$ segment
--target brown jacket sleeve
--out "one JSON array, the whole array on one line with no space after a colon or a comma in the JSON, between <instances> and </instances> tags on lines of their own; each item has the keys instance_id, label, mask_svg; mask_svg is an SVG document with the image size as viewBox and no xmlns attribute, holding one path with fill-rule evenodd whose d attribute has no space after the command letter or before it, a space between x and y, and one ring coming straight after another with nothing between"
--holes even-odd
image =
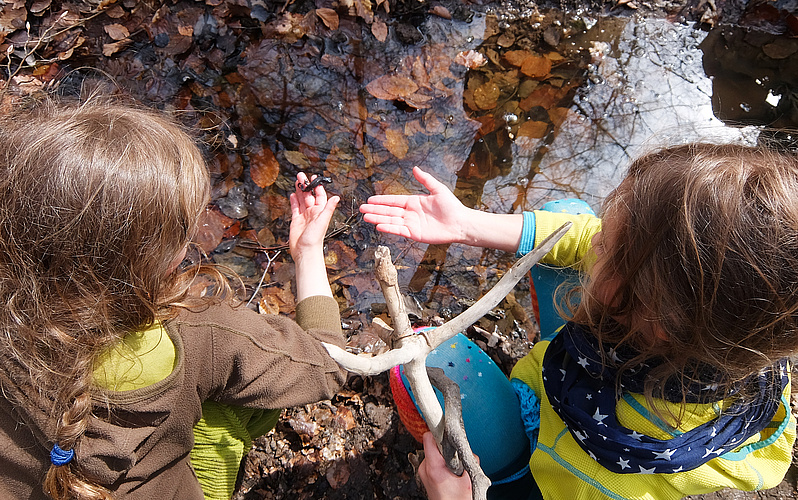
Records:
<instances>
[{"instance_id":1,"label":"brown jacket sleeve","mask_svg":"<svg viewBox=\"0 0 798 500\"><path fill-rule=\"evenodd\" d=\"M305 328L287 317L274 315L260 315L243 307L234 308L224 303L201 312L182 315L175 323L184 338L187 358L187 377L196 377L200 397L232 405L272 409L302 405L333 397L345 381L346 373L327 353L321 342L331 343L343 347L344 343L337 303L331 297L315 296L304 300L297 305L297 318Z\"/></svg>"}]
</instances>

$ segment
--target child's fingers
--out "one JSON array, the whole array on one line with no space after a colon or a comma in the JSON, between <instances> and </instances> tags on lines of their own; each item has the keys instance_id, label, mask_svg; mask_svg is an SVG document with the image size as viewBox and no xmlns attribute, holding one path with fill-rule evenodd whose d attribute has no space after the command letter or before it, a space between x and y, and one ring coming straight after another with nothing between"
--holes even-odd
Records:
<instances>
[{"instance_id":1,"label":"child's fingers","mask_svg":"<svg viewBox=\"0 0 798 500\"><path fill-rule=\"evenodd\" d=\"M424 454L425 460L429 460L429 466L435 468L442 465L445 466L445 461L431 432L428 431L424 433L422 438L425 455Z\"/></svg>"},{"instance_id":2,"label":"child's fingers","mask_svg":"<svg viewBox=\"0 0 798 500\"><path fill-rule=\"evenodd\" d=\"M326 206L328 200L326 190L320 185L314 188L310 194L314 197L314 203L319 205ZM311 179L312 180L318 176L313 175Z\"/></svg>"},{"instance_id":3,"label":"child's fingers","mask_svg":"<svg viewBox=\"0 0 798 500\"><path fill-rule=\"evenodd\" d=\"M397 236L413 239L412 235L409 229L405 225L389 224L378 224L374 227L380 232Z\"/></svg>"},{"instance_id":4,"label":"child's fingers","mask_svg":"<svg viewBox=\"0 0 798 500\"><path fill-rule=\"evenodd\" d=\"M383 225L402 226L406 226L406 222L404 218L400 216L388 216L369 214L365 214L363 218L364 222L374 224L379 226Z\"/></svg>"},{"instance_id":5,"label":"child's fingers","mask_svg":"<svg viewBox=\"0 0 798 500\"><path fill-rule=\"evenodd\" d=\"M430 174L422 170L419 166L413 168L413 173L416 179L432 194L434 194L443 191L450 191L447 187Z\"/></svg>"},{"instance_id":6,"label":"child's fingers","mask_svg":"<svg viewBox=\"0 0 798 500\"><path fill-rule=\"evenodd\" d=\"M405 214L405 209L397 206L390 206L375 204L364 204L360 206L360 212L367 216L388 217L401 217Z\"/></svg>"},{"instance_id":7,"label":"child's fingers","mask_svg":"<svg viewBox=\"0 0 798 500\"><path fill-rule=\"evenodd\" d=\"M300 172L297 174L296 193L300 201L300 207L303 211L306 207L315 206L315 197L312 191L305 191L301 188L311 182L315 175L309 179L304 172Z\"/></svg>"},{"instance_id":8,"label":"child's fingers","mask_svg":"<svg viewBox=\"0 0 798 500\"><path fill-rule=\"evenodd\" d=\"M326 220L327 225L331 219L334 212L340 200L340 196L333 196L327 199L322 213ZM326 192L324 196L326 199Z\"/></svg>"},{"instance_id":9,"label":"child's fingers","mask_svg":"<svg viewBox=\"0 0 798 500\"><path fill-rule=\"evenodd\" d=\"M300 213L300 203L299 198L296 193L291 193L289 196L290 207L291 209L292 218L296 218Z\"/></svg>"},{"instance_id":10,"label":"child's fingers","mask_svg":"<svg viewBox=\"0 0 798 500\"><path fill-rule=\"evenodd\" d=\"M361 212L363 209L374 210L388 208L404 208L407 204L410 198L408 195L376 195L369 197L366 204L361 205Z\"/></svg>"}]
</instances>

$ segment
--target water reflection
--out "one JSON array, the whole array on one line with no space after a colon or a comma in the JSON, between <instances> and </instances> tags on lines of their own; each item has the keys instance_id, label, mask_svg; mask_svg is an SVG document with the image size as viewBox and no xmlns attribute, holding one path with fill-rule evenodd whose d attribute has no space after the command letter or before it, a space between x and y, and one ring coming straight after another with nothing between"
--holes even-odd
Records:
<instances>
[{"instance_id":1,"label":"water reflection","mask_svg":"<svg viewBox=\"0 0 798 500\"><path fill-rule=\"evenodd\" d=\"M535 209L553 198L576 197L586 200L598 211L602 200L620 181L631 158L656 147L698 140L756 142L759 132L758 128L729 126L715 116L713 109L713 81L704 73L702 45L707 33L688 25L676 25L665 20L601 19L589 30L566 39L560 47L562 54L590 53L583 84L579 88L562 120L542 138L519 137L502 142L493 139L493 153L485 144L486 138L475 144L470 160L473 164L464 166L455 187L458 194L469 206L504 213ZM478 296L497 275L491 270L506 268L509 259L494 252L453 246L444 256L440 248L427 250L413 276L411 290L421 290L421 296L431 297L431 287L445 274L465 296ZM486 176L474 176L468 170L479 163ZM534 119L529 112L521 120Z\"/></svg>"},{"instance_id":2,"label":"water reflection","mask_svg":"<svg viewBox=\"0 0 798 500\"><path fill-rule=\"evenodd\" d=\"M521 138L513 142L513 167L511 172L486 183L482 200L485 209L502 212L535 208L552 199L574 197L582 198L598 210L603 197L621 180L630 159L651 148L698 140L737 141L756 141L757 129L729 127L714 116L712 104L712 81L704 74L700 44L706 34L690 26L673 24L665 20L603 19L586 32L566 41L566 48L572 50L588 50L591 55L586 85L579 89L565 120L550 141ZM523 208L512 205L520 195L524 199Z\"/></svg>"},{"instance_id":3,"label":"water reflection","mask_svg":"<svg viewBox=\"0 0 798 500\"><path fill-rule=\"evenodd\" d=\"M264 227L281 236L273 221L285 221L284 197L297 170L307 170L332 177L332 191L343 196L342 221L373 193L407 194L421 192L411 173L413 165L422 165L448 185L467 206L504 213L533 209L552 199L579 196L598 210L603 198L620 181L631 158L655 147L698 140L756 142L761 131L752 124L790 116L794 108L792 44L773 34L763 37L721 28L709 32L659 19L603 19L577 23L554 11L532 22L498 25L480 13L460 20L428 16L417 30L424 38L414 45L391 35L381 42L361 23L344 19L329 36L311 30L294 38L270 35L248 49L236 77L227 76L232 95L251 170L259 151L272 151L281 173L275 184L260 188L247 176L231 175L219 184L218 205L257 231ZM374 247L388 245L399 269L399 279L417 302L433 311L459 310L461 298L479 298L515 259L512 255L458 245L428 246L377 233L370 225L360 224L327 248L332 281L354 311L364 313L382 299L371 274ZM756 48L743 53L758 61L760 51L775 61L761 72L728 49L738 42ZM467 70L456 57L472 48L485 56L488 64ZM250 265L244 272L255 282L261 271L250 272L252 254L242 256ZM240 217L231 211L232 205L248 208ZM275 275L273 281L290 281L289 275ZM742 87L740 73L751 82ZM229 162L241 166L241 157Z\"/></svg>"}]
</instances>

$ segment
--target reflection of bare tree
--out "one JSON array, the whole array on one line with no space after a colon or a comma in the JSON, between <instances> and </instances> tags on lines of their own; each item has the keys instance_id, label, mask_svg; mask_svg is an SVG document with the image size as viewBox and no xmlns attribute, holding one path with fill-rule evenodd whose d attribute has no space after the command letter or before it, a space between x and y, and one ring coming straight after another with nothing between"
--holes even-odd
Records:
<instances>
[{"instance_id":1,"label":"reflection of bare tree","mask_svg":"<svg viewBox=\"0 0 798 500\"><path fill-rule=\"evenodd\" d=\"M573 42L579 47L590 50L592 58L586 85L579 90L568 115L541 158L540 142L516 141L513 146L515 164L527 164L528 168L514 168L512 173L487 186L483 201L487 209L504 212L521 209L532 209L549 200L570 196L579 197L597 207L603 198L619 181L630 158L657 146L702 139L727 140L738 137L738 133L724 128L713 116L710 99L711 84L702 69L698 45L704 34L689 27L672 24L663 20L639 20L614 19L602 21ZM524 203L520 206L508 203L519 190L523 192Z\"/></svg>"}]
</instances>

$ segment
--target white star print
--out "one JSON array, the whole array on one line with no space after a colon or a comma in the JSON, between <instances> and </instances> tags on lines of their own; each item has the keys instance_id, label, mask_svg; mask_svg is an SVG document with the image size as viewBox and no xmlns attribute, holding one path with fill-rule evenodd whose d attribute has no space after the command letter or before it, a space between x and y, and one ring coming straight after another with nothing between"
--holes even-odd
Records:
<instances>
[{"instance_id":1,"label":"white star print","mask_svg":"<svg viewBox=\"0 0 798 500\"><path fill-rule=\"evenodd\" d=\"M675 473L681 472L683 470L683 466L682 466L678 467L679 468L673 470L672 472Z\"/></svg>"},{"instance_id":2,"label":"white star print","mask_svg":"<svg viewBox=\"0 0 798 500\"><path fill-rule=\"evenodd\" d=\"M566 376L566 370L562 369L560 369L562 376L561 381L564 381Z\"/></svg>"},{"instance_id":3,"label":"white star print","mask_svg":"<svg viewBox=\"0 0 798 500\"><path fill-rule=\"evenodd\" d=\"M585 396L587 400L592 400L592 394L588 394L590 393L586 394L586 396Z\"/></svg>"},{"instance_id":4,"label":"white star print","mask_svg":"<svg viewBox=\"0 0 798 500\"><path fill-rule=\"evenodd\" d=\"M628 465L629 461L628 460L624 460L621 456L618 462L616 462L621 468L621 470L624 470L626 468L632 468Z\"/></svg>"},{"instance_id":5,"label":"white star print","mask_svg":"<svg viewBox=\"0 0 798 500\"><path fill-rule=\"evenodd\" d=\"M593 419L596 420L599 424L607 426L606 425L603 421L604 419L608 417L608 415L604 415L600 413L598 408L597 408L595 414L594 412Z\"/></svg>"},{"instance_id":6,"label":"white star print","mask_svg":"<svg viewBox=\"0 0 798 500\"><path fill-rule=\"evenodd\" d=\"M616 352L615 349L611 348L608 352L612 361L617 363L621 361Z\"/></svg>"},{"instance_id":7,"label":"white star print","mask_svg":"<svg viewBox=\"0 0 798 500\"><path fill-rule=\"evenodd\" d=\"M589 363L587 359L588 358L580 357L582 356L578 357L578 364L582 366L582 367L586 369L588 367Z\"/></svg>"},{"instance_id":8,"label":"white star print","mask_svg":"<svg viewBox=\"0 0 798 500\"><path fill-rule=\"evenodd\" d=\"M583 433L579 431L574 431L574 434L580 441L585 442L583 441L587 438L586 434Z\"/></svg>"},{"instance_id":9,"label":"white star print","mask_svg":"<svg viewBox=\"0 0 798 500\"><path fill-rule=\"evenodd\" d=\"M714 448L705 448L705 454L701 457L704 458L705 458L715 451Z\"/></svg>"},{"instance_id":10,"label":"white star print","mask_svg":"<svg viewBox=\"0 0 798 500\"><path fill-rule=\"evenodd\" d=\"M657 459L662 459L670 461L671 460L671 456L676 452L676 450L666 449L665 451L661 452L653 452L655 456L654 458Z\"/></svg>"},{"instance_id":11,"label":"white star print","mask_svg":"<svg viewBox=\"0 0 798 500\"><path fill-rule=\"evenodd\" d=\"M639 466L640 472L642 474L655 474L655 467L653 467L649 469L644 468L641 466Z\"/></svg>"},{"instance_id":12,"label":"white star print","mask_svg":"<svg viewBox=\"0 0 798 500\"><path fill-rule=\"evenodd\" d=\"M641 441L643 434L641 434L636 431L632 431L631 437L639 441Z\"/></svg>"}]
</instances>

